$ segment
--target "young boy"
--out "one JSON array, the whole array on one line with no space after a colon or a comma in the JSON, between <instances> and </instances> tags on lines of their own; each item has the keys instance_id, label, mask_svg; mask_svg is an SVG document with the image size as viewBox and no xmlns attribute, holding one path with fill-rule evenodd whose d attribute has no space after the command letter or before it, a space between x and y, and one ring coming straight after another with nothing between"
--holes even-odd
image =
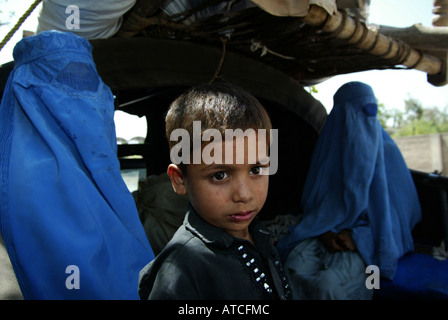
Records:
<instances>
[{"instance_id":1,"label":"young boy","mask_svg":"<svg viewBox=\"0 0 448 320\"><path fill-rule=\"evenodd\" d=\"M269 163L256 157L256 161L250 161L254 149L250 147L250 135L245 136L243 155L235 138L220 140L215 134L213 140L206 136L206 129L213 129L224 137L227 129L240 129L258 136L259 129L271 130L271 124L268 114L254 97L237 87L227 84L215 84L195 88L181 95L171 106L166 117L166 134L170 144L172 162L177 141L172 141L172 133L177 129L185 129L189 136L190 150L180 150L188 163L170 164L167 171L176 194L188 194L190 205L183 224L160 254L140 272L139 291L141 299L248 299L289 299L291 295L288 282L283 272L278 255L270 240L270 232L255 218L267 199ZM201 126L199 151L194 146L197 120ZM207 155L217 161L207 160ZM232 151L232 157L224 157ZM197 154L203 155L198 162Z\"/></svg>"}]
</instances>

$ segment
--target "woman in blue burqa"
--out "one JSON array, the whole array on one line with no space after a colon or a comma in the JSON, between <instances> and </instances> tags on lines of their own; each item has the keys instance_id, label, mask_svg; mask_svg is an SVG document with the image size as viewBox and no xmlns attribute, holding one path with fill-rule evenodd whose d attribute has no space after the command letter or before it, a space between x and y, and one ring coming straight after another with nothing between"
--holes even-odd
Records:
<instances>
[{"instance_id":1,"label":"woman in blue burqa","mask_svg":"<svg viewBox=\"0 0 448 320\"><path fill-rule=\"evenodd\" d=\"M289 233L279 240L278 249L283 258L293 286L295 299L372 299L373 291L366 286L366 267L370 265L378 266L381 278L392 279L396 272L399 258L414 248L411 231L421 217L421 209L416 189L409 170L397 146L380 124L377 118L377 101L370 86L359 82L351 82L342 86L334 95L334 106L327 119L315 148L301 201L303 212L300 222L290 229Z\"/></svg>"},{"instance_id":2,"label":"woman in blue burqa","mask_svg":"<svg viewBox=\"0 0 448 320\"><path fill-rule=\"evenodd\" d=\"M98 75L92 54L92 47L87 40L68 32L46 31L19 41L14 50L14 68L9 76L0 107L0 227L3 240L22 294L24 299L138 299L138 274L142 267L155 257L143 230L134 201L120 174L114 120L114 99L111 90Z\"/></svg>"}]
</instances>

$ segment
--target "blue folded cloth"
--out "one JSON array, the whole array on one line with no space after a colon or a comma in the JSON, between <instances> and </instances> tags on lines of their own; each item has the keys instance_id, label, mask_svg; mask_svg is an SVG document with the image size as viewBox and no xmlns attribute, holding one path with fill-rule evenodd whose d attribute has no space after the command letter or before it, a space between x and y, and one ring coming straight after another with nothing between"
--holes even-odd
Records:
<instances>
[{"instance_id":1,"label":"blue folded cloth","mask_svg":"<svg viewBox=\"0 0 448 320\"><path fill-rule=\"evenodd\" d=\"M429 255L414 252L409 254L404 255L399 261L397 272L393 280L388 280L382 279L380 286L380 290L375 291L375 297L383 299L401 299L440 300L448 300L448 260L440 261Z\"/></svg>"}]
</instances>

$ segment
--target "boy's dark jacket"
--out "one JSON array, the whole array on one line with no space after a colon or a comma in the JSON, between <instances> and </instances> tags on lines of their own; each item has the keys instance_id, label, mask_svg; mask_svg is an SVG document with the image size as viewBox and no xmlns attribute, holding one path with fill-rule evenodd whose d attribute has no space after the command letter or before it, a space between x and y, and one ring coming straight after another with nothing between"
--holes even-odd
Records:
<instances>
[{"instance_id":1,"label":"boy's dark jacket","mask_svg":"<svg viewBox=\"0 0 448 320\"><path fill-rule=\"evenodd\" d=\"M139 285L139 294L141 299L162 299L191 300L209 299L226 300L291 299L291 292L277 253L270 240L270 233L256 218L249 227L251 235L256 247L247 241L233 237L221 229L207 223L190 207L182 225L161 253L140 272Z\"/></svg>"}]
</instances>

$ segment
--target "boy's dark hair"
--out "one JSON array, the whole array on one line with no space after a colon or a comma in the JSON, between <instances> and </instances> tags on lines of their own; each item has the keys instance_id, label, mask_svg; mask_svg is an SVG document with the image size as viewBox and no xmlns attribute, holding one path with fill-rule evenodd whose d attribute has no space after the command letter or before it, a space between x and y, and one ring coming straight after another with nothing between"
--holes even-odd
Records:
<instances>
[{"instance_id":1,"label":"boy's dark hair","mask_svg":"<svg viewBox=\"0 0 448 320\"><path fill-rule=\"evenodd\" d=\"M170 149L178 142L169 140L172 131L179 128L187 130L190 135L191 140L193 136L193 121L200 121L202 131L211 128L219 130L224 137L225 129L240 129L245 130L249 128L255 129L266 129L268 133L272 126L269 115L257 99L245 90L229 83L214 83L214 84L195 87L180 95L171 105L168 111L165 119L166 127L166 135Z\"/></svg>"}]
</instances>

